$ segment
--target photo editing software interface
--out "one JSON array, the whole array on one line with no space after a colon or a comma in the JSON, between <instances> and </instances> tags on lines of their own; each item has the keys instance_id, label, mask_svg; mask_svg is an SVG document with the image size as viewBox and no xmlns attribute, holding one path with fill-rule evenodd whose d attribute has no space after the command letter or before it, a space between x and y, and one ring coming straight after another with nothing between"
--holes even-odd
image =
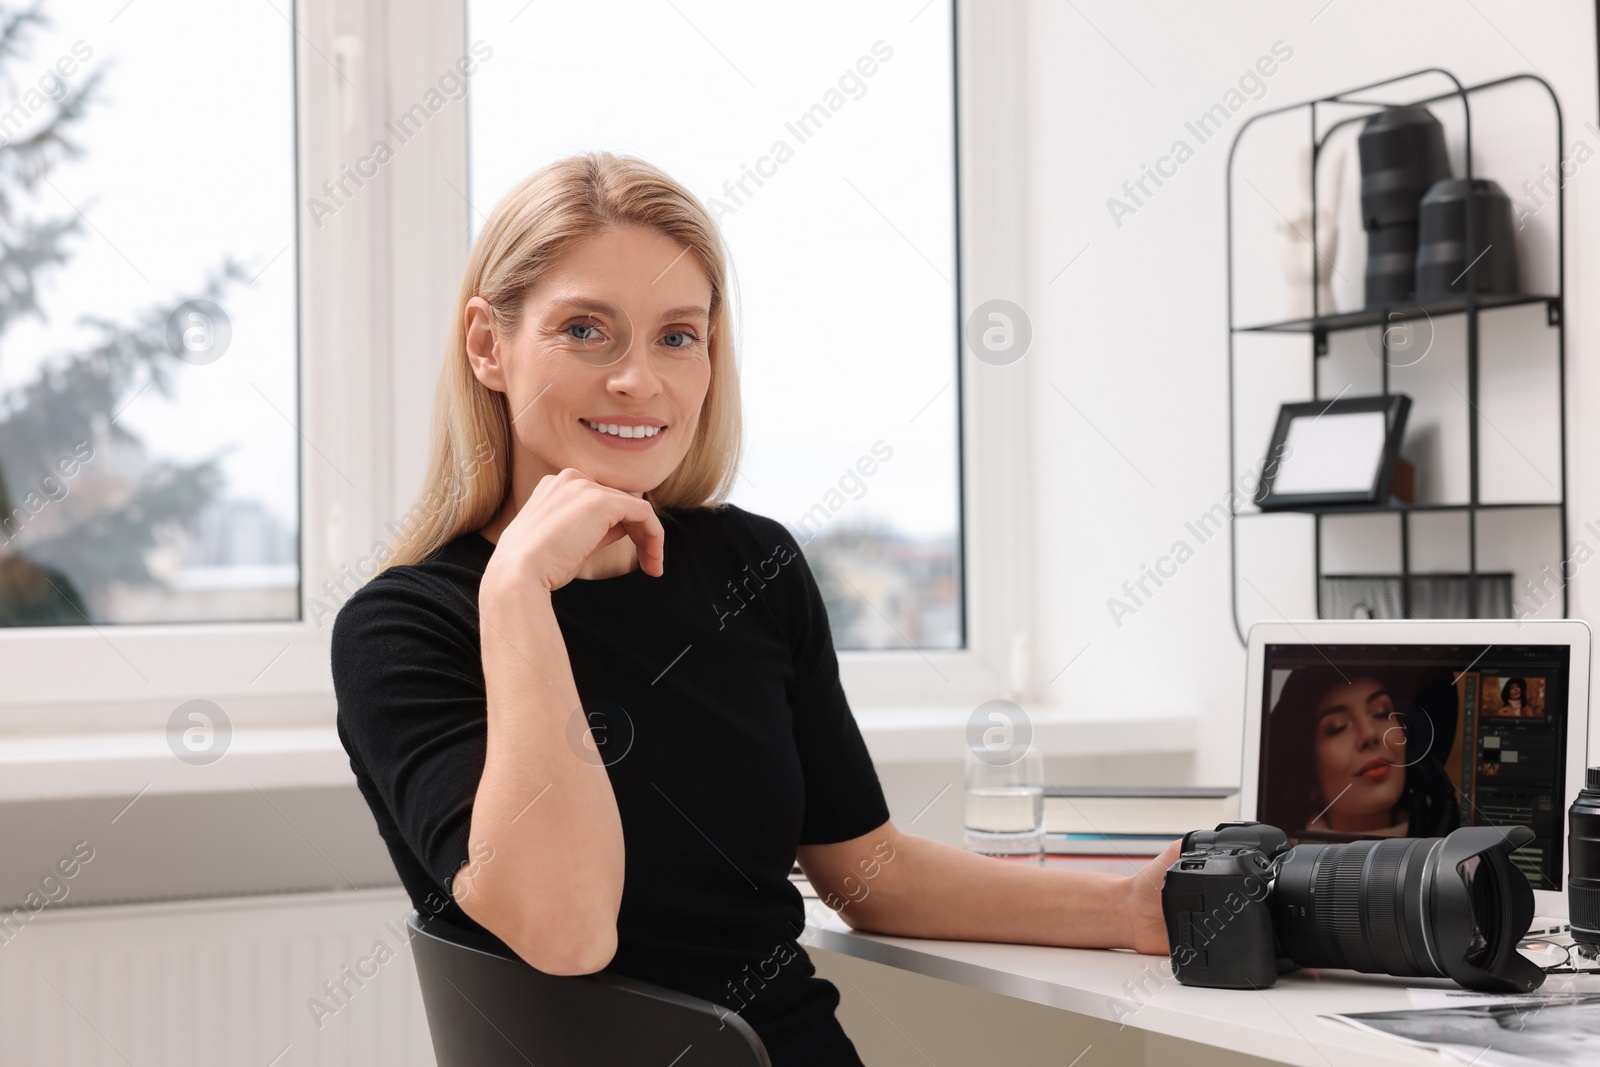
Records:
<instances>
[{"instance_id":1,"label":"photo editing software interface","mask_svg":"<svg viewBox=\"0 0 1600 1067\"><path fill-rule=\"evenodd\" d=\"M1265 653L1258 819L1283 829L1295 841L1330 842L1382 837L1436 837L1464 826L1527 825L1537 836L1511 857L1536 889L1562 890L1561 848L1565 827L1569 646L1562 644L1514 644L1489 646L1268 644Z\"/></svg>"}]
</instances>

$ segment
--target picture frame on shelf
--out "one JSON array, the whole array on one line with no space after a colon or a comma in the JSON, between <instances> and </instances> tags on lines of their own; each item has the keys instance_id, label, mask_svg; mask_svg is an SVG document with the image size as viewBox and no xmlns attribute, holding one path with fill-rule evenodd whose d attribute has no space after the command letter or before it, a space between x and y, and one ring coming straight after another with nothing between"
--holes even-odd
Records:
<instances>
[{"instance_id":1,"label":"picture frame on shelf","mask_svg":"<svg viewBox=\"0 0 1600 1067\"><path fill-rule=\"evenodd\" d=\"M1374 506L1389 503L1411 400L1406 394L1394 394L1337 398L1333 400L1284 403L1280 408L1255 503L1263 511Z\"/></svg>"}]
</instances>

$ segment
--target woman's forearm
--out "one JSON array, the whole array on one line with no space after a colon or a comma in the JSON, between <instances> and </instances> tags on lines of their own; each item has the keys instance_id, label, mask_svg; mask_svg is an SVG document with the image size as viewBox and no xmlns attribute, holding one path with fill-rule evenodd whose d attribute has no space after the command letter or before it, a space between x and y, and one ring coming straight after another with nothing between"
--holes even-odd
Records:
<instances>
[{"instance_id":1,"label":"woman's forearm","mask_svg":"<svg viewBox=\"0 0 1600 1067\"><path fill-rule=\"evenodd\" d=\"M541 585L486 576L480 590L480 632L488 708L487 753L471 819L471 855L478 857L457 878L454 895L468 913L541 971L560 974L589 973L607 965L614 954L624 872L623 832L615 797L601 755L584 745L586 725L563 638L547 592Z\"/></svg>"},{"instance_id":2,"label":"woman's forearm","mask_svg":"<svg viewBox=\"0 0 1600 1067\"><path fill-rule=\"evenodd\" d=\"M915 835L900 833L893 843L897 854L860 903L846 906L840 914L855 928L892 935L949 940L970 940L1092 948L1142 947L1149 939L1131 908L1132 884L1127 876L1026 866L985 856Z\"/></svg>"}]
</instances>

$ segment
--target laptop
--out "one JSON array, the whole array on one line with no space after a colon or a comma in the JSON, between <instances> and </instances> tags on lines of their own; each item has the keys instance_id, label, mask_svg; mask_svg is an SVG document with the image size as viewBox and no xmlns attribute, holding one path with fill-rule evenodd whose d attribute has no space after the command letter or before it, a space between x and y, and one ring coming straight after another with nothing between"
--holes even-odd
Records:
<instances>
[{"instance_id":1,"label":"laptop","mask_svg":"<svg viewBox=\"0 0 1600 1067\"><path fill-rule=\"evenodd\" d=\"M1343 620L1259 623L1250 629L1239 818L1277 825L1297 842L1335 842L1384 837L1435 837L1468 825L1527 825L1536 837L1511 857L1534 889L1538 916L1567 917L1567 811L1583 785L1589 754L1590 627L1575 620Z\"/></svg>"}]
</instances>

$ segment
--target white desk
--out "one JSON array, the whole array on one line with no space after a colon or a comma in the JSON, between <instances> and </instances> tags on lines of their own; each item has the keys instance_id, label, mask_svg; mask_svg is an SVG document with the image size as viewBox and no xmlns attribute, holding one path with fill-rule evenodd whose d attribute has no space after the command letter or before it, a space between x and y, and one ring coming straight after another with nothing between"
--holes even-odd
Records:
<instances>
[{"instance_id":1,"label":"white desk","mask_svg":"<svg viewBox=\"0 0 1600 1067\"><path fill-rule=\"evenodd\" d=\"M805 938L812 946L947 981L1197 1043L1305 1067L1446 1064L1437 1054L1317 1016L1327 1013L1410 1009L1406 987L1460 988L1445 980L1405 979L1336 970L1294 972L1281 976L1272 989L1256 992L1185 987L1172 978L1166 958L1118 951L901 938L854 932L834 913L821 918L813 907ZM1600 982L1585 976L1551 976L1540 991L1600 991Z\"/></svg>"}]
</instances>

